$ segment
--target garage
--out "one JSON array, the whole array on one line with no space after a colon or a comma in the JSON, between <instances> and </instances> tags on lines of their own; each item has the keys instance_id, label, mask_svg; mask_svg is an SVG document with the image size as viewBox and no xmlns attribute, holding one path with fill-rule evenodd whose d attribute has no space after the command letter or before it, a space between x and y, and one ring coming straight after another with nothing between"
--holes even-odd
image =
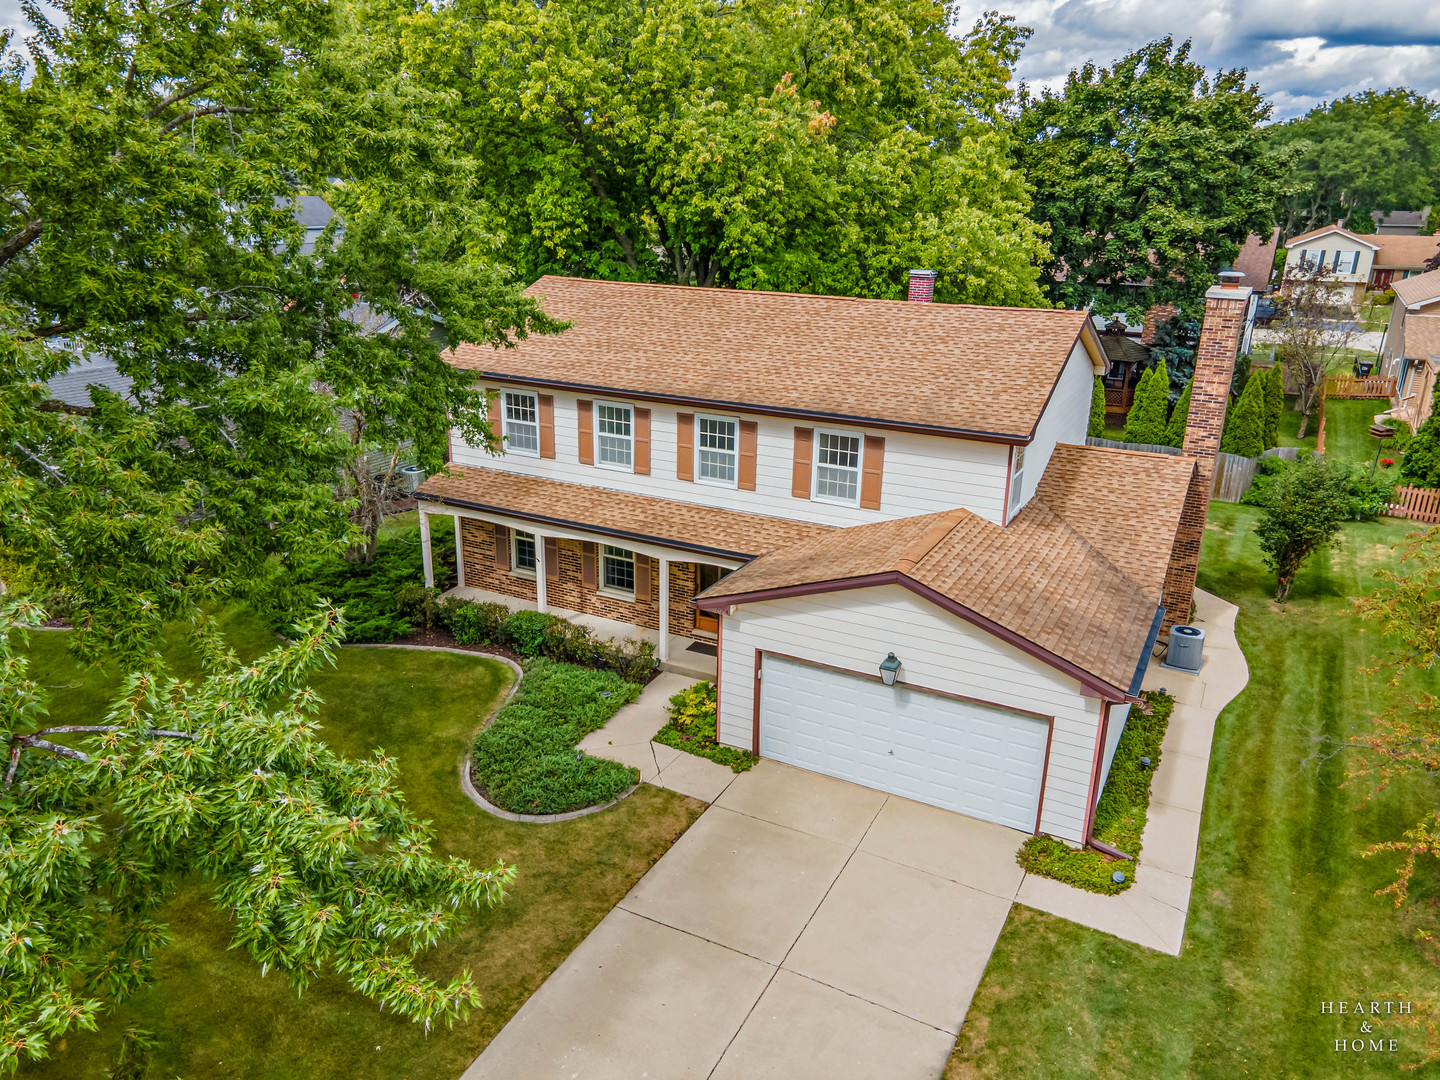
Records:
<instances>
[{"instance_id":1,"label":"garage","mask_svg":"<svg viewBox=\"0 0 1440 1080\"><path fill-rule=\"evenodd\" d=\"M760 687L760 752L763 757L1032 833L1037 827L1050 727L1048 720L903 685L886 686L878 680L767 653L762 659Z\"/></svg>"}]
</instances>

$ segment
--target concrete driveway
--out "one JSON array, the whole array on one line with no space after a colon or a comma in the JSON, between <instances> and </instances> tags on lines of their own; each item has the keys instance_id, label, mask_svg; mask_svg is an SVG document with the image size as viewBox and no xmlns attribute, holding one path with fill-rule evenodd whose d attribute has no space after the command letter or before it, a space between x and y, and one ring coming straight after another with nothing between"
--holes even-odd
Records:
<instances>
[{"instance_id":1,"label":"concrete driveway","mask_svg":"<svg viewBox=\"0 0 1440 1080\"><path fill-rule=\"evenodd\" d=\"M902 1080L939 1078L1023 875L1013 856L1026 834L764 760L735 781L537 991L464 1074L465 1080L568 1080L783 1077L789 1080Z\"/></svg>"}]
</instances>

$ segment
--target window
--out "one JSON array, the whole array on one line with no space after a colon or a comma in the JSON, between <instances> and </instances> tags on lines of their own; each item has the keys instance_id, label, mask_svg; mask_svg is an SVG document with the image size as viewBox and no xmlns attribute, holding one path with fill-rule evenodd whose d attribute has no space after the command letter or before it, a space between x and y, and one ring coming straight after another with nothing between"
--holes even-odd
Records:
<instances>
[{"instance_id":1,"label":"window","mask_svg":"<svg viewBox=\"0 0 1440 1080\"><path fill-rule=\"evenodd\" d=\"M601 584L602 588L633 594L635 585L635 566L634 553L624 549L605 545L603 549Z\"/></svg>"},{"instance_id":2,"label":"window","mask_svg":"<svg viewBox=\"0 0 1440 1080\"><path fill-rule=\"evenodd\" d=\"M1299 254L1298 265L1303 270L1312 270L1318 266L1323 266L1325 262L1326 251L1322 249L1302 249Z\"/></svg>"},{"instance_id":3,"label":"window","mask_svg":"<svg viewBox=\"0 0 1440 1080\"><path fill-rule=\"evenodd\" d=\"M1335 251L1331 265L1331 269L1336 273L1347 274L1354 273L1358 263L1359 251Z\"/></svg>"},{"instance_id":4,"label":"window","mask_svg":"<svg viewBox=\"0 0 1440 1080\"><path fill-rule=\"evenodd\" d=\"M534 534L517 530L512 530L512 566L515 571L523 573L534 573L536 569L536 543Z\"/></svg>"},{"instance_id":5,"label":"window","mask_svg":"<svg viewBox=\"0 0 1440 1080\"><path fill-rule=\"evenodd\" d=\"M860 455L861 441L860 436L821 431L817 433L815 498L854 505L858 503L860 483Z\"/></svg>"},{"instance_id":6,"label":"window","mask_svg":"<svg viewBox=\"0 0 1440 1080\"><path fill-rule=\"evenodd\" d=\"M735 420L700 415L697 419L697 479L702 482L735 487L737 474L737 424Z\"/></svg>"},{"instance_id":7,"label":"window","mask_svg":"<svg viewBox=\"0 0 1440 1080\"><path fill-rule=\"evenodd\" d=\"M1025 454L1025 447L1016 445L1013 452L1013 461L1009 493L1009 514L1013 516L1023 504L1023 474Z\"/></svg>"},{"instance_id":8,"label":"window","mask_svg":"<svg viewBox=\"0 0 1440 1080\"><path fill-rule=\"evenodd\" d=\"M506 391L504 397L503 431L507 452L539 457L540 449L538 414L536 397L533 393Z\"/></svg>"},{"instance_id":9,"label":"window","mask_svg":"<svg viewBox=\"0 0 1440 1080\"><path fill-rule=\"evenodd\" d=\"M598 404L596 408L596 429L597 463L601 466L626 470L633 469L633 441L632 408L622 405Z\"/></svg>"}]
</instances>

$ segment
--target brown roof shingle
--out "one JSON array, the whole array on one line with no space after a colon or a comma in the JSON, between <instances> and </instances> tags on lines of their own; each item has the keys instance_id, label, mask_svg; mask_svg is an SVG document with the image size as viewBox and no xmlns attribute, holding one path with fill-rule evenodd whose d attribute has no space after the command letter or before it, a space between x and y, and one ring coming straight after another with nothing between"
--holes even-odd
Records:
<instances>
[{"instance_id":1,"label":"brown roof shingle","mask_svg":"<svg viewBox=\"0 0 1440 1080\"><path fill-rule=\"evenodd\" d=\"M613 282L546 276L529 288L547 313L572 325L559 335L535 336L508 350L462 343L449 357L452 363L492 378L605 393L825 419L1015 439L1029 437L1075 345L1087 330L1085 312L1049 309L1000 308Z\"/></svg>"},{"instance_id":2,"label":"brown roof shingle","mask_svg":"<svg viewBox=\"0 0 1440 1080\"><path fill-rule=\"evenodd\" d=\"M1417 305L1440 297L1440 269L1393 281L1390 286L1402 302L1408 305Z\"/></svg>"},{"instance_id":3,"label":"brown roof shingle","mask_svg":"<svg viewBox=\"0 0 1440 1080\"><path fill-rule=\"evenodd\" d=\"M1427 359L1433 356L1440 356L1440 315L1409 315L1405 321L1405 354L1408 359Z\"/></svg>"},{"instance_id":4,"label":"brown roof shingle","mask_svg":"<svg viewBox=\"0 0 1440 1080\"><path fill-rule=\"evenodd\" d=\"M1374 258L1373 266L1377 268L1400 268L1413 269L1420 268L1440 251L1440 236L1400 235L1381 235L1374 238L1382 245Z\"/></svg>"},{"instance_id":5,"label":"brown roof shingle","mask_svg":"<svg viewBox=\"0 0 1440 1080\"><path fill-rule=\"evenodd\" d=\"M1242 284L1261 292L1267 287L1273 274L1275 257L1279 246L1280 229L1275 226L1268 238L1251 232L1234 262L1233 269L1241 272L1244 276Z\"/></svg>"},{"instance_id":6,"label":"brown roof shingle","mask_svg":"<svg viewBox=\"0 0 1440 1080\"><path fill-rule=\"evenodd\" d=\"M495 469L451 466L449 475L439 474L428 479L415 493L420 500L487 510L541 523L569 525L630 540L646 541L687 550L747 558L781 547L800 543L822 533L835 531L831 527L528 476Z\"/></svg>"}]
</instances>

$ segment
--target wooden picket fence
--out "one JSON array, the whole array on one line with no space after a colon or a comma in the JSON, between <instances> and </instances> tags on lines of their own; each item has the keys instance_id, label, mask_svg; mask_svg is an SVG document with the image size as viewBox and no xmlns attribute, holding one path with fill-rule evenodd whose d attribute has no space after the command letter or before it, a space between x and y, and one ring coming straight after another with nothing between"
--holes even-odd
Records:
<instances>
[{"instance_id":1,"label":"wooden picket fence","mask_svg":"<svg viewBox=\"0 0 1440 1080\"><path fill-rule=\"evenodd\" d=\"M1395 495L1396 500L1387 507L1387 516L1405 518L1431 524L1440 524L1440 489L1430 489L1405 486L1396 488Z\"/></svg>"},{"instance_id":2,"label":"wooden picket fence","mask_svg":"<svg viewBox=\"0 0 1440 1080\"><path fill-rule=\"evenodd\" d=\"M1331 376L1326 379L1324 392L1326 397L1341 399L1390 399L1396 394L1396 381L1395 377L1376 376L1360 377L1342 374Z\"/></svg>"}]
</instances>

